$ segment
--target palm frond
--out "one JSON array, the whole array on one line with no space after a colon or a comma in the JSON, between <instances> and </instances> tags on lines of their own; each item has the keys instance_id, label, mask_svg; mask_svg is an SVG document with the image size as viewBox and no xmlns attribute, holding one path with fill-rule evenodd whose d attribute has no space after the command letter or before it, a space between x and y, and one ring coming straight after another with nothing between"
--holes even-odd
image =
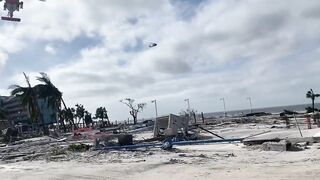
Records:
<instances>
[{"instance_id":1,"label":"palm frond","mask_svg":"<svg viewBox=\"0 0 320 180\"><path fill-rule=\"evenodd\" d=\"M306 98L312 98L313 94L312 90L311 92L312 89L306 93Z\"/></svg>"},{"instance_id":2,"label":"palm frond","mask_svg":"<svg viewBox=\"0 0 320 180\"><path fill-rule=\"evenodd\" d=\"M310 91L313 95L314 94L313 89L311 87Z\"/></svg>"},{"instance_id":3,"label":"palm frond","mask_svg":"<svg viewBox=\"0 0 320 180\"><path fill-rule=\"evenodd\" d=\"M24 78L25 76L26 83L27 83L29 88L31 88L31 84L28 76L23 72Z\"/></svg>"},{"instance_id":4,"label":"palm frond","mask_svg":"<svg viewBox=\"0 0 320 180\"><path fill-rule=\"evenodd\" d=\"M54 87L54 86L51 81L49 77L46 73L42 72L40 72L40 74L41 76L36 77L37 80L44 83L44 84L49 85Z\"/></svg>"},{"instance_id":5,"label":"palm frond","mask_svg":"<svg viewBox=\"0 0 320 180\"><path fill-rule=\"evenodd\" d=\"M20 87L22 86L16 85L11 85L7 88L10 89L15 89Z\"/></svg>"},{"instance_id":6,"label":"palm frond","mask_svg":"<svg viewBox=\"0 0 320 180\"><path fill-rule=\"evenodd\" d=\"M12 85L11 84L10 89L12 89L11 94L13 96L21 95L27 92L28 88L19 86L20 85Z\"/></svg>"}]
</instances>

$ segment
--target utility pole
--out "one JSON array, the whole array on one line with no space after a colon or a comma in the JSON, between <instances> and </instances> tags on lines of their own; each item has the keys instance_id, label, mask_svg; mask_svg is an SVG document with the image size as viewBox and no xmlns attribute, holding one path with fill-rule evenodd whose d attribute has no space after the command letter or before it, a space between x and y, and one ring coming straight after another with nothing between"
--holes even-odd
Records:
<instances>
[{"instance_id":1,"label":"utility pole","mask_svg":"<svg viewBox=\"0 0 320 180\"><path fill-rule=\"evenodd\" d=\"M190 104L189 99L185 99L184 101L186 101L188 106L188 109L187 109L190 114Z\"/></svg>"},{"instance_id":2,"label":"utility pole","mask_svg":"<svg viewBox=\"0 0 320 180\"><path fill-rule=\"evenodd\" d=\"M249 100L250 108L250 113L254 112L252 110L252 104L251 97L247 97L248 102Z\"/></svg>"},{"instance_id":3,"label":"utility pole","mask_svg":"<svg viewBox=\"0 0 320 180\"><path fill-rule=\"evenodd\" d=\"M155 100L153 100L150 102L155 104L155 109L156 117L158 117L157 103L157 101Z\"/></svg>"},{"instance_id":4,"label":"utility pole","mask_svg":"<svg viewBox=\"0 0 320 180\"><path fill-rule=\"evenodd\" d=\"M224 109L224 115L226 118L227 115L225 103L225 98L223 98L219 99L223 101Z\"/></svg>"}]
</instances>

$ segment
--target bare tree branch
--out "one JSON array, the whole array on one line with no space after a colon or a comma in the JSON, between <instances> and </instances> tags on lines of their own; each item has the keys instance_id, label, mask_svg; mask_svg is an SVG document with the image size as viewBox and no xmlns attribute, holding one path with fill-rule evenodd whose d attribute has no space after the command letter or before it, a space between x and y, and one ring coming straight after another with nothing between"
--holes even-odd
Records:
<instances>
[{"instance_id":1,"label":"bare tree branch","mask_svg":"<svg viewBox=\"0 0 320 180\"><path fill-rule=\"evenodd\" d=\"M119 101L129 107L130 110L129 113L133 118L134 120L134 124L138 123L137 122L137 117L139 112L141 112L146 105L146 103L138 103L136 107L134 106L134 102L135 100L130 98L126 98L122 100Z\"/></svg>"}]
</instances>

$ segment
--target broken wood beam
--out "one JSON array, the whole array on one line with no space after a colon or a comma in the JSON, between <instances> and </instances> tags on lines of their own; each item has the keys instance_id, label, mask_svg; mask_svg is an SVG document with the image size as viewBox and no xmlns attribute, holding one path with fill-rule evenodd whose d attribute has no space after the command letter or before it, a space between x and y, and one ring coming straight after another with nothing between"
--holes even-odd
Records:
<instances>
[{"instance_id":1,"label":"broken wood beam","mask_svg":"<svg viewBox=\"0 0 320 180\"><path fill-rule=\"evenodd\" d=\"M274 138L270 139L270 138L268 139L247 139L243 140L243 144L246 145L250 146L251 145L260 145L266 142L279 142L282 140L278 138Z\"/></svg>"},{"instance_id":2,"label":"broken wood beam","mask_svg":"<svg viewBox=\"0 0 320 180\"><path fill-rule=\"evenodd\" d=\"M265 131L260 133L255 134L245 137L245 139L253 137L267 133L271 132L271 130L267 130L269 131Z\"/></svg>"},{"instance_id":3,"label":"broken wood beam","mask_svg":"<svg viewBox=\"0 0 320 180\"><path fill-rule=\"evenodd\" d=\"M214 133L200 126L197 127L213 135L222 139L226 139L222 137L217 134Z\"/></svg>"}]
</instances>

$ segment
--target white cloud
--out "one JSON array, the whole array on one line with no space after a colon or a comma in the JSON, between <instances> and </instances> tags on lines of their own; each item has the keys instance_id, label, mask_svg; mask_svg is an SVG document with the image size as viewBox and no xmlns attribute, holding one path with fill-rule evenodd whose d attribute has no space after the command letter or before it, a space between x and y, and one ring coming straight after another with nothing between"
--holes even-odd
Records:
<instances>
[{"instance_id":1,"label":"white cloud","mask_svg":"<svg viewBox=\"0 0 320 180\"><path fill-rule=\"evenodd\" d=\"M320 4L317 0L305 2L296 0L290 1L263 0L259 1L245 0L247 1L229 0L205 1L191 12L192 18L177 17L182 14L167 0L156 1L142 0L123 1L115 0L99 0L95 1L77 0L41 3L30 0L29 6L19 13L22 17L22 23L15 25L8 24L0 26L0 41L8 44L0 43L0 52L7 54L17 53L30 43L49 42L45 48L48 53L55 54L54 41L70 42L79 36L98 37L102 42L93 47L82 49L64 63L44 69L48 72L52 79L63 92L67 102L73 104L79 102L93 110L96 106L107 105L112 117L120 119L127 117L125 107L118 102L121 98L130 97L148 102L152 99L158 99L161 113L177 112L186 106L182 99L190 98L193 105L201 111L212 111L223 110L219 97L226 97L228 109L246 108L246 97L251 95L255 106L267 106L306 102L303 92L311 87L320 91L320 86L315 83L320 80L317 72L320 67L318 62L320 33L319 14ZM146 109L144 116L153 115L153 107ZM158 42L158 47L148 48L148 42ZM127 46L137 51L125 51ZM36 73L30 68L25 71ZM15 79L23 78L20 74ZM41 11L35 15L36 9Z\"/></svg>"},{"instance_id":2,"label":"white cloud","mask_svg":"<svg viewBox=\"0 0 320 180\"><path fill-rule=\"evenodd\" d=\"M1 69L5 64L8 58L7 54L4 53L0 51L0 71Z\"/></svg>"},{"instance_id":3,"label":"white cloud","mask_svg":"<svg viewBox=\"0 0 320 180\"><path fill-rule=\"evenodd\" d=\"M56 53L56 48L55 48L51 45L47 44L49 45L46 45L44 50L48 53L52 55L55 55Z\"/></svg>"}]
</instances>

